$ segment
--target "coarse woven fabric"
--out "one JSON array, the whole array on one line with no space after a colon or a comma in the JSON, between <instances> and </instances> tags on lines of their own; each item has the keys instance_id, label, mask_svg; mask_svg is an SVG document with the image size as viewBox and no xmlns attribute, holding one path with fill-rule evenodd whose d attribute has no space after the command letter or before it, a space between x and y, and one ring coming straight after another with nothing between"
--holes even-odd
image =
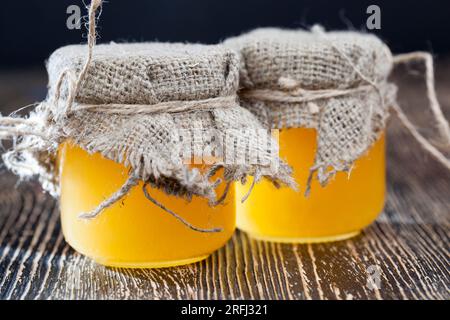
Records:
<instances>
[{"instance_id":1,"label":"coarse woven fabric","mask_svg":"<svg viewBox=\"0 0 450 320\"><path fill-rule=\"evenodd\" d=\"M233 51L220 45L148 43L124 44L111 43L96 46L85 80L81 84L76 96L72 112L67 115L65 109L70 89L67 81L62 83L62 91L57 88L61 74L69 70L76 74L82 69L87 48L83 45L72 45L58 49L51 56L47 65L49 76L49 98L31 113L30 118L36 120L39 130L45 132L46 139L36 136L25 136L18 142L17 147L3 156L8 167L23 178L38 174L43 186L54 194L58 194L58 176L55 166L55 155L60 144L65 141L72 141L91 153L100 152L104 157L125 165L142 180L170 194L190 198L194 195L203 196L212 201L216 198L215 189L217 182L212 181L208 175L190 167L185 161L187 147L189 157L200 158L205 157L205 149L219 151L216 164L224 169L222 181L245 180L248 175L263 176L278 184L293 185L289 167L278 159L278 151L270 134L249 111L239 106L235 98L225 105L209 105L208 99L223 97L235 97L239 79L239 58ZM134 105L144 106L151 111L152 106L167 102L185 103L205 100L200 106L186 112L121 113L121 105L132 109ZM112 113L78 109L83 105L102 105L103 111L113 105L118 111ZM233 158L222 159L224 154L232 154ZM52 99L58 92L62 92L58 100Z\"/></svg>"},{"instance_id":2,"label":"coarse woven fabric","mask_svg":"<svg viewBox=\"0 0 450 320\"><path fill-rule=\"evenodd\" d=\"M258 29L246 34L226 40L224 44L236 50L241 56L240 81L240 104L251 111L268 128L286 129L303 127L317 129L317 148L314 165L311 169L312 176L316 171L318 179L324 186L337 171L349 171L355 160L364 154L384 129L390 106L396 101L396 87L388 83L387 79L393 66L393 57L387 46L375 36L356 32L325 32L319 27L314 27L312 31L269 28ZM292 98L302 98L301 102L295 102Z\"/></svg>"}]
</instances>

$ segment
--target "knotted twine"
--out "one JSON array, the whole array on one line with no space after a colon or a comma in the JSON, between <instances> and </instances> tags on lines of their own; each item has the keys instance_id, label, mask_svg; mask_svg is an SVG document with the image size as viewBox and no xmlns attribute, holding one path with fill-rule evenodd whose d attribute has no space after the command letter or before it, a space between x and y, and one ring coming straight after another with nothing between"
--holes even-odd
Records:
<instances>
[{"instance_id":1,"label":"knotted twine","mask_svg":"<svg viewBox=\"0 0 450 320\"><path fill-rule=\"evenodd\" d=\"M339 171L349 172L355 160L364 155L384 130L390 107L394 110L401 121L423 148L450 170L450 160L418 132L396 102L396 87L387 80L393 67L401 63L409 63L413 61L425 62L427 95L440 135L446 146L450 146L450 129L439 105L434 87L434 74L432 57L429 53L419 52L393 56L385 45L375 36L351 32L336 32L326 33L321 26L314 26L310 32L298 30L285 30L266 28L256 30L244 35L226 40L225 44L237 50L241 55L241 84L243 88L239 93L242 105L254 113L267 127L280 129L302 127L317 129L317 149L314 162L307 180L305 194L309 194L312 180L316 173L319 181L323 187Z\"/></svg>"},{"instance_id":2,"label":"knotted twine","mask_svg":"<svg viewBox=\"0 0 450 320\"><path fill-rule=\"evenodd\" d=\"M238 105L236 99L239 67L237 54L222 46L153 43L96 45L96 13L103 1L93 0L89 8L88 33L88 46L70 46L59 49L50 57L47 67L49 74L49 97L35 108L26 119L11 117L0 117L0 138L14 140L14 147L2 156L6 165L23 179L37 174L43 187L54 195L58 195L58 177L55 158L59 145L69 139L90 153L100 152L105 158L113 160L130 168L130 174L123 186L91 212L81 214L81 218L93 218L128 194L140 181L144 182L143 193L152 202L195 231L206 232L219 232L221 228L203 229L193 226L150 196L148 186L161 189L168 194L191 199L193 195L207 198L211 205L217 205L224 200L231 181L239 180L244 182L248 175L253 175L256 179L267 178L277 184L294 185L289 167L278 158L273 146L259 143L263 131L264 141L272 141L269 132L263 128L252 114ZM248 159L256 155L257 162L230 163L223 160L215 163L208 172L202 173L185 165L182 150L187 145L194 145L194 158L202 147L222 147L226 153L236 146L242 146L235 157ZM225 192L217 199L215 189L223 180L211 181L212 177L219 169L223 169L223 179L226 183ZM197 136L212 129L219 133L219 139L214 136ZM179 132L184 130L188 133L181 142Z\"/></svg>"}]
</instances>

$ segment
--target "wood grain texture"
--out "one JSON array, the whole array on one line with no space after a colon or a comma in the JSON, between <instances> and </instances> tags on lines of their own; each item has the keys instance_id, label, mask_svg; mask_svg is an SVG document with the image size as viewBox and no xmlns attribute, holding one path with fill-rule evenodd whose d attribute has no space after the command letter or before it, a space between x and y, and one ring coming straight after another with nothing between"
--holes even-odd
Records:
<instances>
[{"instance_id":1,"label":"wood grain texture","mask_svg":"<svg viewBox=\"0 0 450 320\"><path fill-rule=\"evenodd\" d=\"M0 299L309 299L450 299L449 219L450 215L450 174L420 150L416 142L392 119L389 127L388 142L388 199L385 210L376 222L354 239L329 244L303 245L274 244L252 240L239 231L228 244L205 261L184 267L148 270L131 270L102 267L76 253L65 243L60 230L58 203L43 193L35 183L23 183L17 186L15 177L3 170L0 174ZM427 109L421 82L408 80L408 84L400 89L400 101L424 129L430 113ZM450 71L450 63L446 63L438 74L439 96L448 117L450 109ZM0 75L0 104L23 100L11 98L15 88L22 88L23 81L11 82ZM375 288L368 283L376 271L380 274L380 288Z\"/></svg>"}]
</instances>

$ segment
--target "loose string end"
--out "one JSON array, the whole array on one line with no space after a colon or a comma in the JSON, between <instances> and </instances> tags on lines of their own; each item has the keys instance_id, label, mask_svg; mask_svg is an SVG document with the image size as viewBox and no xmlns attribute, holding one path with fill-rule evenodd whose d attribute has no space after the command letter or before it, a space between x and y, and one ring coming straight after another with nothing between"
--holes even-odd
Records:
<instances>
[{"instance_id":1,"label":"loose string end","mask_svg":"<svg viewBox=\"0 0 450 320\"><path fill-rule=\"evenodd\" d=\"M436 125L440 134L441 138L446 146L450 146L450 126L444 115L438 100L436 91L435 87L434 70L433 58L431 54L427 52L413 52L411 53L401 54L394 56L394 64L409 63L413 61L422 61L425 66L425 78L427 93L427 97L429 102L429 106L432 112L436 122ZM397 105L397 113L400 108ZM420 142L422 145L424 144Z\"/></svg>"},{"instance_id":2,"label":"loose string end","mask_svg":"<svg viewBox=\"0 0 450 320\"><path fill-rule=\"evenodd\" d=\"M229 192L230 187L232 182L230 181L229 180L226 184L224 191L220 197L215 201L214 200L211 204L211 206L217 206L223 203L224 203L225 199L226 199Z\"/></svg>"},{"instance_id":3,"label":"loose string end","mask_svg":"<svg viewBox=\"0 0 450 320\"><path fill-rule=\"evenodd\" d=\"M393 107L398 117L403 124L411 134L417 141L422 147L425 150L429 152L432 156L449 170L450 170L450 160L441 152L429 142L426 138L422 136L412 123L409 120L405 113L401 109L398 105L394 105Z\"/></svg>"},{"instance_id":4,"label":"loose string end","mask_svg":"<svg viewBox=\"0 0 450 320\"><path fill-rule=\"evenodd\" d=\"M224 228L216 228L206 229L194 226L179 215L174 212L166 207L155 199L150 195L147 189L148 184L144 182L143 188L143 192L146 198L152 202L154 204L163 210L171 215L185 226L194 231L205 233L215 233L222 232Z\"/></svg>"},{"instance_id":5,"label":"loose string end","mask_svg":"<svg viewBox=\"0 0 450 320\"><path fill-rule=\"evenodd\" d=\"M261 173L258 171L257 171L254 176L250 187L246 194L242 197L241 202L242 203L244 203L249 197L257 183L261 178Z\"/></svg>"},{"instance_id":6,"label":"loose string end","mask_svg":"<svg viewBox=\"0 0 450 320\"><path fill-rule=\"evenodd\" d=\"M136 186L139 182L139 178L137 174L132 174L122 186L122 187L107 199L102 202L99 206L90 212L80 214L78 218L85 219L93 219L100 215L104 210L110 207L128 194L132 188Z\"/></svg>"}]
</instances>

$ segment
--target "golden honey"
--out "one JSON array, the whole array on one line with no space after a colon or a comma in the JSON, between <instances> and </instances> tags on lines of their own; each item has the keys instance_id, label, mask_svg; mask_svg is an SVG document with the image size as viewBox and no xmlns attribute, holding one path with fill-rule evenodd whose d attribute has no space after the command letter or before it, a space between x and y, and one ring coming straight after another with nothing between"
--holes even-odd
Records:
<instances>
[{"instance_id":1,"label":"golden honey","mask_svg":"<svg viewBox=\"0 0 450 320\"><path fill-rule=\"evenodd\" d=\"M122 186L128 177L128 170L125 166L104 158L99 154L91 155L76 145L66 142L59 148L58 159L61 192L60 201L62 228L65 239L75 250L103 265L119 267L140 268L151 268L166 267L187 264L202 260L224 245L232 235L235 228L235 205L233 201L211 208L205 198L193 197L192 202L169 195L149 187L149 193L158 201L196 227L208 229L215 228L222 228L222 232L212 233L205 233L194 231L151 202L143 195L142 184L137 186L121 201L106 209L95 219L79 219L80 213L91 211ZM234 199L234 188L230 186L229 195L230 199ZM223 186L218 188L218 193L223 192Z\"/></svg>"},{"instance_id":2,"label":"golden honey","mask_svg":"<svg viewBox=\"0 0 450 320\"><path fill-rule=\"evenodd\" d=\"M304 196L305 185L309 174L309 169L313 164L316 147L316 133L315 129L295 128L282 130L279 134L280 152L281 158L287 161L294 169L294 176L300 187L300 193L287 188L276 189L269 181L261 181L253 190L249 198L242 205L240 199L248 192L249 183L243 186L236 182L237 227L257 239L279 242L304 243L333 241L345 239L355 235L372 223L383 209L385 200L385 139L384 134L371 147L367 154L356 161L350 174L339 172L333 180L325 187L320 186L319 181L313 181L309 197Z\"/></svg>"}]
</instances>

